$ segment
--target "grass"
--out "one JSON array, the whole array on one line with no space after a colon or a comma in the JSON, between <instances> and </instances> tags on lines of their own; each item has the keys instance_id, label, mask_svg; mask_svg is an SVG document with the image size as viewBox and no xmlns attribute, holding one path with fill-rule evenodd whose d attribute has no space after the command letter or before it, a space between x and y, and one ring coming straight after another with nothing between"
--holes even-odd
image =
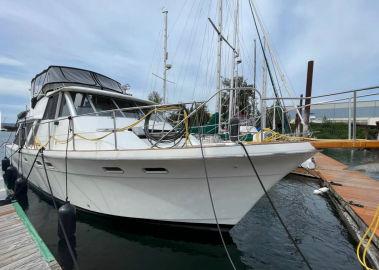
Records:
<instances>
[{"instance_id":1,"label":"grass","mask_svg":"<svg viewBox=\"0 0 379 270\"><path fill-rule=\"evenodd\" d=\"M311 123L310 128L313 134L313 137L321 139L348 139L348 123L338 123L327 121L322 123ZM357 126L357 139L366 139L366 132L364 127ZM377 131L374 127L368 130L368 139L375 139L377 135Z\"/></svg>"}]
</instances>

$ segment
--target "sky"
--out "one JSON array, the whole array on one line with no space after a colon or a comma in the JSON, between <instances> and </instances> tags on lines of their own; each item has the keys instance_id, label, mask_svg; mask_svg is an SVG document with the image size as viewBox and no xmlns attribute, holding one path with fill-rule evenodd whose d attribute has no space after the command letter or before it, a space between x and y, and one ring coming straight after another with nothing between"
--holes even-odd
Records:
<instances>
[{"instance_id":1,"label":"sky","mask_svg":"<svg viewBox=\"0 0 379 270\"><path fill-rule=\"evenodd\" d=\"M215 91L217 40L208 18L217 23L217 0L202 0L114 1L96 0L91 2L74 0L58 1L39 0L33 1L0 0L0 109L6 122L15 121L17 113L30 103L29 91L31 78L50 65L63 65L89 69L111 77L123 84L130 84L133 95L144 99L152 89L162 92L162 80L151 73L162 76L163 17L162 10L168 10L168 40L169 62L173 67L168 72L168 94L169 102L203 100ZM253 0L268 34L268 41L289 81L292 95L304 94L307 60L315 60L313 91L314 95L329 93L333 91L379 85L379 16L379 2L375 0L360 1L356 0L311 1L293 0ZM240 0L239 28L237 42L242 62L239 66L239 73L251 84L253 71L253 40L257 38L247 0ZM233 13L235 0L224 1L223 33L229 41L233 41ZM231 73L231 50L224 44L222 48L222 76L227 78ZM258 45L257 52L257 83L259 88L262 82L262 54Z\"/></svg>"}]
</instances>

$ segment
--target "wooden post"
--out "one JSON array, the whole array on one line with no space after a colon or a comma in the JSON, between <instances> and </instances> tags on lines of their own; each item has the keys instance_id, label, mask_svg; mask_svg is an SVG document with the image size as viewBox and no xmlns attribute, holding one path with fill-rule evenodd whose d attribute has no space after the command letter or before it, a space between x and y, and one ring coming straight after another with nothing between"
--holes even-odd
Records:
<instances>
[{"instance_id":1,"label":"wooden post","mask_svg":"<svg viewBox=\"0 0 379 270\"><path fill-rule=\"evenodd\" d=\"M349 98L348 101L348 138L350 141L351 137L351 98Z\"/></svg>"},{"instance_id":2,"label":"wooden post","mask_svg":"<svg viewBox=\"0 0 379 270\"><path fill-rule=\"evenodd\" d=\"M310 107L311 101L310 97L312 96L312 89L313 75L313 71L314 61L312 60L313 61L308 61L307 75L306 88L306 95L304 113L304 133L308 133L309 132L310 114Z\"/></svg>"},{"instance_id":3,"label":"wooden post","mask_svg":"<svg viewBox=\"0 0 379 270\"><path fill-rule=\"evenodd\" d=\"M353 140L356 140L357 126L356 120L357 116L357 93L358 92L354 91L353 96L353 125L352 129L353 135L352 134Z\"/></svg>"},{"instance_id":4,"label":"wooden post","mask_svg":"<svg viewBox=\"0 0 379 270\"><path fill-rule=\"evenodd\" d=\"M296 135L299 136L300 136L301 132L302 132L301 125L301 120L298 114L296 113L295 123ZM303 94L301 94L300 97L300 103L298 109L300 115L302 115L303 96Z\"/></svg>"}]
</instances>

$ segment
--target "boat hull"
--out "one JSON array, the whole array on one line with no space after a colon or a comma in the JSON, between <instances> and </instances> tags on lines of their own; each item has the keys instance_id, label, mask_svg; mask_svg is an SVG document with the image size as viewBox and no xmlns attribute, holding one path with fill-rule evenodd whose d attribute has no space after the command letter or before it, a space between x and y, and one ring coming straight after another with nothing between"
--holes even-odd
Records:
<instances>
[{"instance_id":1,"label":"boat hull","mask_svg":"<svg viewBox=\"0 0 379 270\"><path fill-rule=\"evenodd\" d=\"M200 147L179 149L104 151L69 151L68 155L67 196L71 203L85 210L101 214L145 220L199 225L216 224L213 212ZM241 146L234 144L220 146L210 146L204 148L211 193L218 221L221 225L234 226L251 209L264 193ZM315 152L314 148L308 143L284 143L280 144L254 145L246 145L250 155L267 190ZM65 151L51 151L45 150L44 155L48 174L54 197L63 201L66 197ZM46 193L50 193L43 168L42 159L38 157L29 180L37 188ZM37 151L29 149L22 149L22 154L15 154L12 158L13 165L22 164L23 175L28 174ZM16 146L7 150L12 152L17 150Z\"/></svg>"}]
</instances>

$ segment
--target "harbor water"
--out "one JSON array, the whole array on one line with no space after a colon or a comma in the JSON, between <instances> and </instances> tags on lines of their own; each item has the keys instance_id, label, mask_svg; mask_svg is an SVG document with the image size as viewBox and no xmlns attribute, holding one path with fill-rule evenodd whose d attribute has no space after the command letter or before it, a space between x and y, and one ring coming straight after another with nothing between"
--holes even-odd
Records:
<instances>
[{"instance_id":1,"label":"harbor water","mask_svg":"<svg viewBox=\"0 0 379 270\"><path fill-rule=\"evenodd\" d=\"M75 252L80 269L232 269L217 234L212 234L212 241L200 241L195 237L196 231L186 231L185 236L160 237L151 231L130 231L128 226L105 218L79 212L78 216ZM355 245L332 205L326 197L313 195L313 190L319 187L316 181L292 176L287 176L271 189L269 193L293 236L313 269L361 269L355 255ZM232 240L227 245L237 269L306 269L306 266L288 238L266 198L264 196L230 232ZM57 235L57 213L53 206L42 197L29 189L27 201L22 203L28 216L40 235L64 269L72 269L72 261L64 243L59 243ZM379 180L378 163L379 152L366 150L329 150L325 153L349 165L351 169L360 170ZM0 132L0 144L8 138L9 133ZM3 148L0 157L4 156Z\"/></svg>"}]
</instances>

